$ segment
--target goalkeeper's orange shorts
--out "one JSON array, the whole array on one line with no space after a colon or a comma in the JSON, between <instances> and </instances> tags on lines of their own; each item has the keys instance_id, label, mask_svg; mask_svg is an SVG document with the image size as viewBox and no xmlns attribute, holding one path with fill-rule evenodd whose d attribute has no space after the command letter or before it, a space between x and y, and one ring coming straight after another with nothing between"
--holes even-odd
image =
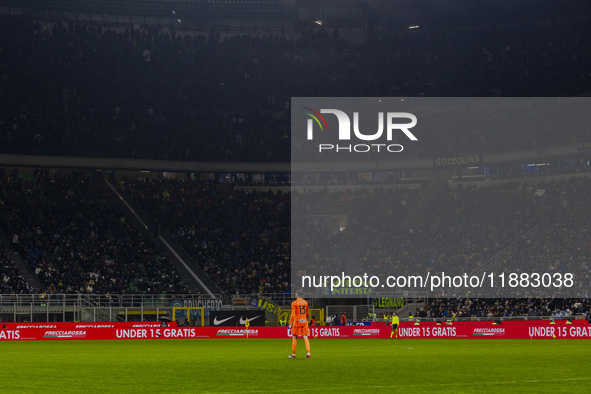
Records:
<instances>
[{"instance_id":1,"label":"goalkeeper's orange shorts","mask_svg":"<svg viewBox=\"0 0 591 394\"><path fill-rule=\"evenodd\" d=\"M292 326L292 336L310 336L308 324L305 325L296 325Z\"/></svg>"}]
</instances>

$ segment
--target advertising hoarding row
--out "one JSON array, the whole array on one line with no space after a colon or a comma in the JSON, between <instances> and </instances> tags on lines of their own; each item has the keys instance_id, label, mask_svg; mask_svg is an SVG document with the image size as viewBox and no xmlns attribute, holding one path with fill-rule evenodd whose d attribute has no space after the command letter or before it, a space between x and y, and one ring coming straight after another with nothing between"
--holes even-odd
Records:
<instances>
[{"instance_id":1,"label":"advertising hoarding row","mask_svg":"<svg viewBox=\"0 0 591 394\"><path fill-rule=\"evenodd\" d=\"M220 327L211 326L203 327L178 327L174 325L164 327L157 323L5 323L0 330L0 341L9 340L106 340L159 339L242 338L289 339L292 333L288 327L230 327L226 326ZM470 339L591 339L591 325L582 320L569 323L563 321L553 324L547 321L515 322L504 322L498 325L493 322L455 322L451 324L424 323L418 324L403 322L399 328L399 340L408 338L417 339L421 338ZM310 338L383 339L390 338L391 327L383 324L366 326L320 326L310 327Z\"/></svg>"}]
</instances>

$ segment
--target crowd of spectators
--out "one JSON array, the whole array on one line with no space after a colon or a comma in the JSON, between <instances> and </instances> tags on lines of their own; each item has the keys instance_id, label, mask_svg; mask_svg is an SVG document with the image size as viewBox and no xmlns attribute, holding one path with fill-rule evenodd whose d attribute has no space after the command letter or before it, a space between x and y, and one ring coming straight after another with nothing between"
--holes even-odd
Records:
<instances>
[{"instance_id":1,"label":"crowd of spectators","mask_svg":"<svg viewBox=\"0 0 591 394\"><path fill-rule=\"evenodd\" d=\"M591 182L586 178L572 178L568 185L561 187L560 199L559 203L554 205L554 214L549 216L548 227L544 233L528 242L521 242L514 252L506 258L503 264L511 268L511 272L523 273L534 272L549 272L572 273L575 281L568 292L588 295L591 278L591 208L589 196L591 191ZM561 293L555 293L558 297Z\"/></svg>"},{"instance_id":2,"label":"crowd of spectators","mask_svg":"<svg viewBox=\"0 0 591 394\"><path fill-rule=\"evenodd\" d=\"M397 234L418 200L419 189L403 188L379 188L371 191L362 188L344 191L330 191L326 188L317 192L307 191L302 193L294 192L292 198L292 256L295 266L309 275L331 275L342 270L352 271L363 268L358 265L363 252L364 240L374 237L376 233ZM330 220L334 216L338 218L336 222Z\"/></svg>"},{"instance_id":3,"label":"crowd of spectators","mask_svg":"<svg viewBox=\"0 0 591 394\"><path fill-rule=\"evenodd\" d=\"M314 226L309 226L301 219L292 223L297 244L292 247L293 259L301 258L307 262L308 275L333 275L344 267L351 273L377 275L383 279L390 275L442 275L453 276L476 272L493 257L510 245L515 247L488 271L509 274L536 273L572 273L574 281L573 286L553 288L503 289L504 295L511 298L499 299L500 289L490 290L488 294L477 289L467 299L464 291L459 298L448 298L450 289L439 289L431 293L431 305L423 314L427 317L448 317L454 314L478 316L561 315L589 309L589 284L591 280L591 209L589 205L591 190L591 178L584 176L572 176L567 178L533 181L500 183L486 186L481 184L446 186L431 207L426 220L409 229L391 225L386 207L396 207L401 197L394 194L374 193L370 199L373 215L360 208L350 215L352 236L330 234ZM537 226L542 229L537 235L524 235ZM358 264L352 267L344 263L351 259ZM571 299L573 294L582 295L585 299ZM355 240L364 246L355 251ZM396 217L403 223L405 216L398 213ZM293 199L294 209L298 208L299 200ZM312 199L319 200L316 194Z\"/></svg>"},{"instance_id":4,"label":"crowd of spectators","mask_svg":"<svg viewBox=\"0 0 591 394\"><path fill-rule=\"evenodd\" d=\"M575 95L591 91L590 56L586 43L591 40L584 21L572 20L514 26L493 26L409 32L390 35L359 45L348 42L335 31L316 30L292 36L247 34L222 37L219 32L181 35L173 31L115 28L78 24L43 24L20 17L6 17L0 26L0 153L14 153L214 161L287 161L290 155L290 97L493 96L552 96ZM536 130L524 130L523 135L507 134L501 129L495 134L465 133L461 130L423 136L415 153L426 157L475 149L484 153L506 148L506 140L511 140L511 149L551 146L560 143L588 141L590 135L574 135L567 130L545 134Z\"/></svg>"},{"instance_id":5,"label":"crowd of spectators","mask_svg":"<svg viewBox=\"0 0 591 394\"><path fill-rule=\"evenodd\" d=\"M20 271L11 259L5 248L1 248L0 251L0 294L32 294L32 288L23 276Z\"/></svg>"},{"instance_id":6,"label":"crowd of spectators","mask_svg":"<svg viewBox=\"0 0 591 394\"><path fill-rule=\"evenodd\" d=\"M361 262L356 270L374 269L397 273L429 267L432 271L457 269L463 272L473 270L535 226L547 220L548 228L539 239L524 239L501 269L510 272L531 272L543 270L550 272L574 272L581 287L590 280L588 263L591 238L586 227L590 216L585 204L591 190L590 178L576 176L563 179L522 182L510 182L488 186L459 185L454 188L446 188L432 208L428 221L408 231L396 227L403 223L417 201L418 191L406 188L390 190L331 192L327 189L317 192L295 193L291 196L280 193L235 191L223 193L223 188L207 182L191 180L170 180L126 179L119 184L134 200L150 211L154 221L168 224L162 228L174 236L223 290L232 293L272 293L287 290L290 281L288 276L292 257L307 261L300 267L325 273L337 272L351 261ZM429 317L462 316L501 316L534 315L545 316L565 314L588 309L588 299L538 298L524 299L518 298L496 299L435 298L427 309ZM309 218L328 208L333 214L344 207L348 215L348 223L341 229L336 229L333 224ZM287 248L277 250L278 240L288 241L289 208L295 210L291 220L292 235L303 248L297 251ZM358 251L355 241L361 233L366 242ZM562 266L556 259L568 260L570 264ZM277 270L285 282L277 281Z\"/></svg>"},{"instance_id":7,"label":"crowd of spectators","mask_svg":"<svg viewBox=\"0 0 591 394\"><path fill-rule=\"evenodd\" d=\"M527 299L521 298L494 298L472 299L468 298L448 299L434 298L424 308L415 312L413 316L437 319L451 319L455 317L459 318L476 317L490 318L533 317L549 317L558 319L571 318L575 316L588 314L591 310L591 299L587 298L582 299L560 298L531 298Z\"/></svg>"},{"instance_id":8,"label":"crowd of spectators","mask_svg":"<svg viewBox=\"0 0 591 394\"><path fill-rule=\"evenodd\" d=\"M590 234L587 228L590 216L585 204L591 191L590 177L573 176L568 178L523 182L508 182L489 186L469 184L446 188L433 206L427 221L409 230L401 228L418 199L418 191L402 187L390 190L331 192L326 188L318 192L294 193L291 197L282 193L233 191L226 195L212 184L190 180L167 180L127 179L120 184L136 203L159 208L151 210L155 222L168 223L165 227L204 268L224 291L244 293L279 292L287 289L292 257L301 269L317 273L329 274L351 267L361 272L414 273L418 269L427 269L433 272L470 272L540 223L547 223L547 231L537 238L522 240L500 269L507 272L573 272L577 278L575 287L582 292L589 281ZM483 316L550 315L587 308L587 300L533 298L525 301L516 293L515 298L493 299L434 298L428 317L443 317L449 314ZM278 239L289 242L287 213L293 208L291 220L292 239L302 248L290 252L288 247L277 253ZM348 221L340 230L321 213L338 214L339 209L347 213ZM285 287L277 286L277 270L283 273Z\"/></svg>"},{"instance_id":9,"label":"crowd of spectators","mask_svg":"<svg viewBox=\"0 0 591 394\"><path fill-rule=\"evenodd\" d=\"M226 294L280 293L290 291L290 194L223 189L223 185L191 179L128 179L118 182L123 193L146 212L151 223L156 223L162 235L171 235Z\"/></svg>"},{"instance_id":10,"label":"crowd of spectators","mask_svg":"<svg viewBox=\"0 0 591 394\"><path fill-rule=\"evenodd\" d=\"M427 221L409 230L401 227L416 204L418 190L405 188L347 191L288 193L231 188L211 182L192 179L121 179L117 185L157 231L170 236L188 252L225 294L281 293L290 291L292 258L308 261L300 268L329 274L345 268L366 272L410 274L418 269L470 272L539 223L546 220L548 229L539 236L521 240L499 268L507 272L573 272L577 294L586 294L590 276L591 237L588 225L591 214L587 199L591 191L591 179L584 175L561 179L481 185L462 185L446 187L433 207ZM51 175L38 170L29 180L14 173L2 180L2 219L8 230L18 234L21 251L42 285L54 293L187 293L171 265L145 236L138 234L111 205L92 174ZM540 316L562 317L589 311L589 299L566 298L556 289L551 297L524 297L517 293L511 298L447 297L435 296L418 316L439 318L475 316L480 317ZM28 288L10 263L4 263L2 286L6 292L27 292ZM345 208L349 221L339 230L333 222L314 219L314 215ZM292 251L291 236L305 248Z\"/></svg>"},{"instance_id":11,"label":"crowd of spectators","mask_svg":"<svg viewBox=\"0 0 591 394\"><path fill-rule=\"evenodd\" d=\"M94 173L51 174L46 171L36 171L33 176L26 178L13 171L8 177L0 179L0 194L2 201L0 216L7 231L18 235L18 249L42 286L52 294L95 293L137 294L188 293L187 289L180 280L178 274L169 261L161 255L146 233L142 234L127 222L125 218L109 201L107 192L101 188Z\"/></svg>"},{"instance_id":12,"label":"crowd of spectators","mask_svg":"<svg viewBox=\"0 0 591 394\"><path fill-rule=\"evenodd\" d=\"M444 271L449 274L471 272L536 226L546 221L549 228L541 241L526 239L519 241L515 253L505 267L510 266L510 272L551 272L575 269L588 282L587 262L591 238L587 224L589 216L584 208L591 189L591 180L587 177L572 177L567 179L525 183L518 182L476 187L459 185L455 188L446 188L432 206L427 222L399 233L375 231L369 234L359 270L377 269L384 274L388 271L403 274L430 272L434 274Z\"/></svg>"},{"instance_id":13,"label":"crowd of spectators","mask_svg":"<svg viewBox=\"0 0 591 394\"><path fill-rule=\"evenodd\" d=\"M200 181L188 179L171 179L163 178L153 179L141 178L137 179L125 178L118 181L118 187L126 195L152 220L151 226L155 232L159 234L169 235L179 232L192 231L204 236L206 229L222 226L221 230L230 231L229 226L223 227L228 223L226 213L224 196L216 186L216 182L210 181Z\"/></svg>"}]
</instances>

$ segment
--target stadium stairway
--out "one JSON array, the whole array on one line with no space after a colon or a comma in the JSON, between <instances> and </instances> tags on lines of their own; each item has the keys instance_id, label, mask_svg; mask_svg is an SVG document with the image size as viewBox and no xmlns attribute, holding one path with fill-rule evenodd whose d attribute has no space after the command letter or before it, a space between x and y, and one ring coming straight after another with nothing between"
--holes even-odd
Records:
<instances>
[{"instance_id":1,"label":"stadium stairway","mask_svg":"<svg viewBox=\"0 0 591 394\"><path fill-rule=\"evenodd\" d=\"M3 227L0 227L0 242L5 245L7 253L9 254L10 258L15 265L21 273L23 277L33 289L34 294L39 294L45 290L41 285L37 279L35 275L28 266L26 262L22 257L16 247L12 242L12 235L9 235Z\"/></svg>"},{"instance_id":2,"label":"stadium stairway","mask_svg":"<svg viewBox=\"0 0 591 394\"><path fill-rule=\"evenodd\" d=\"M425 301L416 301L404 305L404 306L396 311L396 313L400 319L408 319L410 315L415 315L416 310L421 310L425 307L426 303Z\"/></svg>"},{"instance_id":3,"label":"stadium stairway","mask_svg":"<svg viewBox=\"0 0 591 394\"><path fill-rule=\"evenodd\" d=\"M163 255L168 258L178 272L180 278L189 291L193 294L198 294L214 296L220 295L221 291L217 287L186 252L170 237L165 238L161 235L150 232L149 220L148 215L144 213L123 197L109 181L107 178L103 177L103 185L105 189L109 194L113 203L118 207L124 216L129 219L132 224L142 231L149 233L151 238Z\"/></svg>"},{"instance_id":4,"label":"stadium stairway","mask_svg":"<svg viewBox=\"0 0 591 394\"><path fill-rule=\"evenodd\" d=\"M188 253L171 237L165 237L161 236L156 239L157 244L161 250L167 250L166 255L171 261L179 263L178 258L186 262L191 262L190 269L200 280L203 285L198 286L203 290L199 290L199 294L208 294L207 289L208 289L214 294L222 294L221 290L217 287L205 272L201 268L194 259L190 257ZM175 264L180 277L187 283L185 280L190 281L194 279L190 273L181 266L180 268ZM174 257L171 256L168 252L169 248L172 248L171 253ZM194 294L196 292L192 290Z\"/></svg>"}]
</instances>

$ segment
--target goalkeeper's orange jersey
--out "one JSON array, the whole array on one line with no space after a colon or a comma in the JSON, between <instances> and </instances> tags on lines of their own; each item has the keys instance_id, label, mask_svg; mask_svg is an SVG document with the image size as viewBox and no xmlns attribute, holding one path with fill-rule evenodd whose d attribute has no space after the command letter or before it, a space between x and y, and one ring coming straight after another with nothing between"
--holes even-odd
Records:
<instances>
[{"instance_id":1,"label":"goalkeeper's orange jersey","mask_svg":"<svg viewBox=\"0 0 591 394\"><path fill-rule=\"evenodd\" d=\"M307 325L309 313L308 302L300 298L292 302L291 306L291 310L290 325L299 326Z\"/></svg>"}]
</instances>

